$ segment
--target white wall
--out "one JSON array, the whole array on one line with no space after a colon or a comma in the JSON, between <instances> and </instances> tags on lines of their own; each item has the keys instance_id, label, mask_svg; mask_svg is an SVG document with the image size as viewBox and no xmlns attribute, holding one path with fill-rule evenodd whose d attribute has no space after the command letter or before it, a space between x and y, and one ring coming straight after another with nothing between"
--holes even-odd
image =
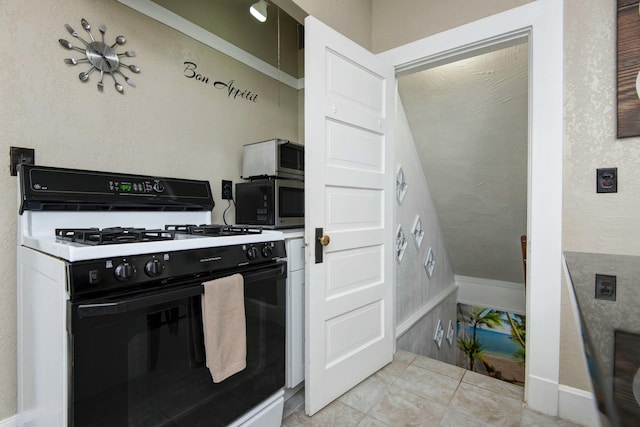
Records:
<instances>
[{"instance_id":1,"label":"white wall","mask_svg":"<svg viewBox=\"0 0 640 427\"><path fill-rule=\"evenodd\" d=\"M241 145L274 137L298 140L298 92L245 66L114 1L92 0L69 0L62 2L44 2L35 0L9 1L1 0L0 5L0 26L3 36L0 42L0 57L4 58L0 72L0 152L6 155L0 183L0 193L7 199L0 207L0 222L4 225L0 233L0 421L16 412L16 257L16 178L9 176L9 145L35 148L36 164L210 180L217 205L213 213L213 220L220 223L226 203L220 200L220 179L229 179L238 182L241 172ZM125 95L115 92L111 77L105 77L105 91L101 94L96 87L99 75L94 72L87 83L81 83L77 76L86 66L67 66L62 58L81 57L81 53L68 51L60 46L57 39L64 38L78 45L63 26L68 23L83 35L80 18L86 18L96 29L101 22L107 26L106 39L112 40L121 33L127 37L126 49L136 51L137 57L126 60L142 68L139 75L128 73L137 84L136 89L125 85ZM184 77L184 60L198 63L198 70L213 80L234 80L238 86L259 94L257 103L228 98L224 92ZM228 222L233 222L233 215L227 215Z\"/></svg>"},{"instance_id":2,"label":"white wall","mask_svg":"<svg viewBox=\"0 0 640 427\"><path fill-rule=\"evenodd\" d=\"M526 315L526 304L525 289L522 283L483 279L483 278L455 275L455 279L456 283L459 287L458 298L458 302L465 304L491 308L502 311Z\"/></svg>"},{"instance_id":3,"label":"white wall","mask_svg":"<svg viewBox=\"0 0 640 427\"><path fill-rule=\"evenodd\" d=\"M401 101L398 95L396 113L396 159L398 166L402 166L408 185L407 191L401 205L396 207L396 222L402 226L408 241L406 252L396 268L396 326L403 335L397 341L398 348L414 352L450 363L455 364L455 353L453 347L444 344L439 350L432 339L438 318L442 321L446 329L449 319L455 324L456 314L456 288L452 268L444 246L442 234L431 196ZM416 246L411 234L416 215L420 215L423 228L425 232L420 247ZM428 248L432 248L437 263L432 276L429 280L424 268L424 264Z\"/></svg>"}]
</instances>

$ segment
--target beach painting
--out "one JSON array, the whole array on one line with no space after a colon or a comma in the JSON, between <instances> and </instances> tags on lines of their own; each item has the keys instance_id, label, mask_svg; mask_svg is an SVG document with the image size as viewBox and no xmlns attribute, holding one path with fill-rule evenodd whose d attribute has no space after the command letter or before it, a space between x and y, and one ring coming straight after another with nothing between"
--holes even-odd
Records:
<instances>
[{"instance_id":1,"label":"beach painting","mask_svg":"<svg viewBox=\"0 0 640 427\"><path fill-rule=\"evenodd\" d=\"M485 307L458 304L457 325L457 365L470 370L518 385L523 386L525 377L526 317L520 314L505 312Z\"/></svg>"}]
</instances>

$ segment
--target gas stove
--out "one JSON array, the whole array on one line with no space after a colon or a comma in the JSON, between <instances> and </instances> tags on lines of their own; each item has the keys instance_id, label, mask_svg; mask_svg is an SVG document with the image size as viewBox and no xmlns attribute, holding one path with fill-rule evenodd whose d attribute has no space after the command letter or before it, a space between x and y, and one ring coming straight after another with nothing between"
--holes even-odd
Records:
<instances>
[{"instance_id":1,"label":"gas stove","mask_svg":"<svg viewBox=\"0 0 640 427\"><path fill-rule=\"evenodd\" d=\"M164 230L175 231L176 233L200 236L228 236L249 235L262 234L262 228L258 227L237 226L213 224L210 225L204 224L202 225L166 225Z\"/></svg>"},{"instance_id":2,"label":"gas stove","mask_svg":"<svg viewBox=\"0 0 640 427\"><path fill-rule=\"evenodd\" d=\"M214 204L209 182L188 180L22 165L20 177L20 212L18 236L19 244L70 262L153 253L236 246L245 254L242 261L260 261L255 252L261 253L266 243L285 240L282 232L239 226L210 224Z\"/></svg>"},{"instance_id":3,"label":"gas stove","mask_svg":"<svg viewBox=\"0 0 640 427\"><path fill-rule=\"evenodd\" d=\"M171 230L166 230L125 227L112 227L100 229L96 227L91 228L55 229L55 235L60 240L75 242L90 245L121 244L127 243L172 240L175 238L175 231Z\"/></svg>"},{"instance_id":4,"label":"gas stove","mask_svg":"<svg viewBox=\"0 0 640 427\"><path fill-rule=\"evenodd\" d=\"M18 426L41 425L60 427L71 425L111 426L116 425L143 425L147 426L212 424L241 426L280 425L284 395L286 253L282 232L210 223L214 203L209 182L203 181L23 165L19 165L19 203L17 259L18 331ZM247 368L219 383L214 383L206 362L204 338L205 320L202 299L224 308L231 301L221 282L231 280L242 285L242 303L229 304L237 310L243 308L246 328L232 338L238 342L245 336ZM227 315L217 325L227 326Z\"/></svg>"},{"instance_id":5,"label":"gas stove","mask_svg":"<svg viewBox=\"0 0 640 427\"><path fill-rule=\"evenodd\" d=\"M130 227L110 227L101 229L97 227L87 228L55 229L55 236L59 240L89 245L100 245L145 242L164 241L178 239L185 235L208 237L251 235L261 234L263 229L237 226L211 224L196 225L186 224L184 225L165 225L164 229L153 229Z\"/></svg>"}]
</instances>

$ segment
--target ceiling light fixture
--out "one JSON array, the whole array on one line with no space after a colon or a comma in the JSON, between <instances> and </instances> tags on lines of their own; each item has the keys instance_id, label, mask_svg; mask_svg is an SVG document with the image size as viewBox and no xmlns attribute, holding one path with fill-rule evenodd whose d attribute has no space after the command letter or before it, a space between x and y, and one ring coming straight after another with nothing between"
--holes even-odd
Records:
<instances>
[{"instance_id":1,"label":"ceiling light fixture","mask_svg":"<svg viewBox=\"0 0 640 427\"><path fill-rule=\"evenodd\" d=\"M250 8L250 12L254 18L261 22L265 22L267 19L267 10L268 4L267 6L266 0L260 0L253 4Z\"/></svg>"}]
</instances>

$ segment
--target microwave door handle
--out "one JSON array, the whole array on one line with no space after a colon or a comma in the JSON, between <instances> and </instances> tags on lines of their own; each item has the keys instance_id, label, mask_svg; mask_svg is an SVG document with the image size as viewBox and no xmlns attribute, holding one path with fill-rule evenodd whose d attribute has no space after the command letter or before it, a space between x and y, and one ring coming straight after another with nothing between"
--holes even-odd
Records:
<instances>
[{"instance_id":1,"label":"microwave door handle","mask_svg":"<svg viewBox=\"0 0 640 427\"><path fill-rule=\"evenodd\" d=\"M125 299L113 302L92 304L82 304L77 307L77 313L79 318L95 317L125 313L138 309L173 301L202 294L204 289L201 283L187 288L163 292L159 294L149 295Z\"/></svg>"}]
</instances>

